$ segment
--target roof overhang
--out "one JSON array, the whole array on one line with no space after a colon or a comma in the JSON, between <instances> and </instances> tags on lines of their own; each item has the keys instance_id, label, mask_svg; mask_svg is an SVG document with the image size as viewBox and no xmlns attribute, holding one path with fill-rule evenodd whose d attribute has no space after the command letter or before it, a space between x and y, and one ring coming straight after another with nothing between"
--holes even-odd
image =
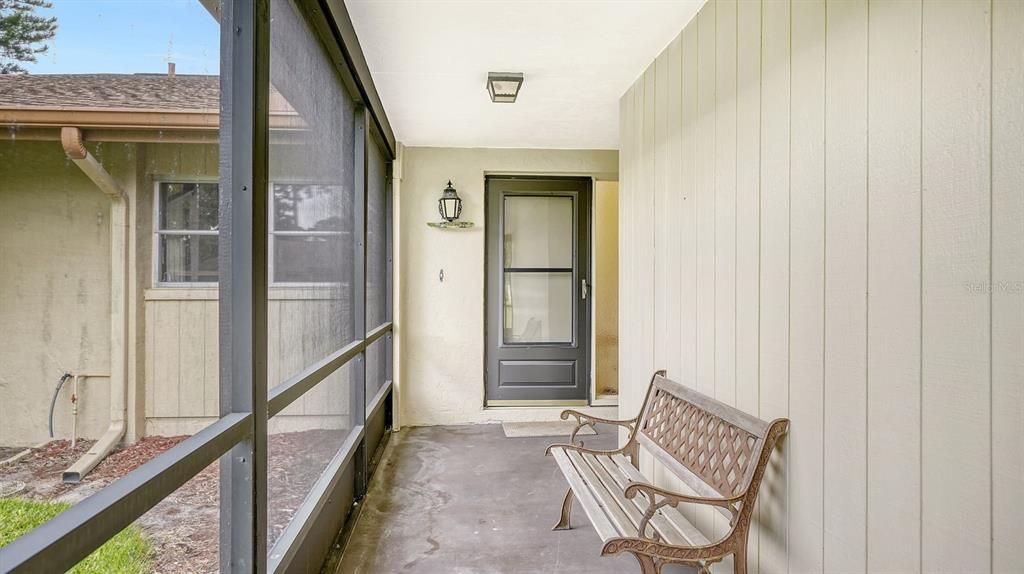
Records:
<instances>
[{"instance_id":1,"label":"roof overhang","mask_svg":"<svg viewBox=\"0 0 1024 574\"><path fill-rule=\"evenodd\" d=\"M0 106L0 127L6 128L0 132L0 139L46 140L51 141L60 140L60 128L67 126L79 127L83 131L87 141L174 143L217 143L220 118L218 110L191 110L187 111L131 109L22 107L18 108ZM309 129L295 112L271 113L270 126L274 136L287 132L294 133Z\"/></svg>"}]
</instances>

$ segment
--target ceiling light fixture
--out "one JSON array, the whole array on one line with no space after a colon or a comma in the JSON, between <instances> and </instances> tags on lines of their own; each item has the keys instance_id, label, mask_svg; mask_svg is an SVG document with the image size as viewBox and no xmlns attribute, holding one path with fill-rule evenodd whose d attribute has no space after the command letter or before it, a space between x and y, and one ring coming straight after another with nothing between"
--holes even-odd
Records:
<instances>
[{"instance_id":1,"label":"ceiling light fixture","mask_svg":"<svg viewBox=\"0 0 1024 574\"><path fill-rule=\"evenodd\" d=\"M503 72L489 72L488 76L487 89L492 102L497 103L514 103L522 85L525 76L521 73Z\"/></svg>"}]
</instances>

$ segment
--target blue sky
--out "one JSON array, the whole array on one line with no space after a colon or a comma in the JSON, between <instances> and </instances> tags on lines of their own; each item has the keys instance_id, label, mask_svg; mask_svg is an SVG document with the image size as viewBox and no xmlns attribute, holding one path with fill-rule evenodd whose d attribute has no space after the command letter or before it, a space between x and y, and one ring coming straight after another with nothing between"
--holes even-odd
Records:
<instances>
[{"instance_id":1,"label":"blue sky","mask_svg":"<svg viewBox=\"0 0 1024 574\"><path fill-rule=\"evenodd\" d=\"M167 61L174 61L178 74L217 74L219 66L219 25L197 0L52 0L53 9L39 10L39 14L57 16L58 33L50 43L49 51L39 56L37 63L23 65L32 74L77 73L166 73Z\"/></svg>"}]
</instances>

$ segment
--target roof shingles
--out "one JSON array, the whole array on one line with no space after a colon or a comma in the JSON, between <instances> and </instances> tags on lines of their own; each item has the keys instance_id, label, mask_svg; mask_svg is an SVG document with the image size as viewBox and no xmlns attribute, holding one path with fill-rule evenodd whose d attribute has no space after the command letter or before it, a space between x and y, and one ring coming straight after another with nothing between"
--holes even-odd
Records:
<instances>
[{"instance_id":1,"label":"roof shingles","mask_svg":"<svg viewBox=\"0 0 1024 574\"><path fill-rule=\"evenodd\" d=\"M217 111L219 104L219 77L214 75L114 74L85 74L63 75L0 75L0 108L36 108L156 110L177 111Z\"/></svg>"}]
</instances>

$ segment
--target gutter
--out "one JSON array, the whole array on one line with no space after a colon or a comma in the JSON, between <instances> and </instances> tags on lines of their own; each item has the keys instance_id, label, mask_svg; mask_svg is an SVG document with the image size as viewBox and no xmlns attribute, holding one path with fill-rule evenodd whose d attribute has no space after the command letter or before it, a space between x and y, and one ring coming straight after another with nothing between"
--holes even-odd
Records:
<instances>
[{"instance_id":1,"label":"gutter","mask_svg":"<svg viewBox=\"0 0 1024 574\"><path fill-rule=\"evenodd\" d=\"M216 133L220 127L220 117L218 109L200 110L169 110L118 108L76 108L64 106L45 106L19 107L0 104L0 125L17 129L36 127L63 128L72 124L75 129L92 130L96 129L197 132L207 131ZM309 127L297 112L290 110L271 110L270 115L270 125L273 130L308 130Z\"/></svg>"},{"instance_id":2,"label":"gutter","mask_svg":"<svg viewBox=\"0 0 1024 574\"><path fill-rule=\"evenodd\" d=\"M81 129L77 127L61 127L61 140L65 154L97 187L111 199L110 217L111 239L111 301L110 390L110 424L107 430L91 449L63 473L63 482L77 483L117 446L125 436L127 407L127 330L128 309L127 300L128 276L128 198L123 188L85 147Z\"/></svg>"}]
</instances>

